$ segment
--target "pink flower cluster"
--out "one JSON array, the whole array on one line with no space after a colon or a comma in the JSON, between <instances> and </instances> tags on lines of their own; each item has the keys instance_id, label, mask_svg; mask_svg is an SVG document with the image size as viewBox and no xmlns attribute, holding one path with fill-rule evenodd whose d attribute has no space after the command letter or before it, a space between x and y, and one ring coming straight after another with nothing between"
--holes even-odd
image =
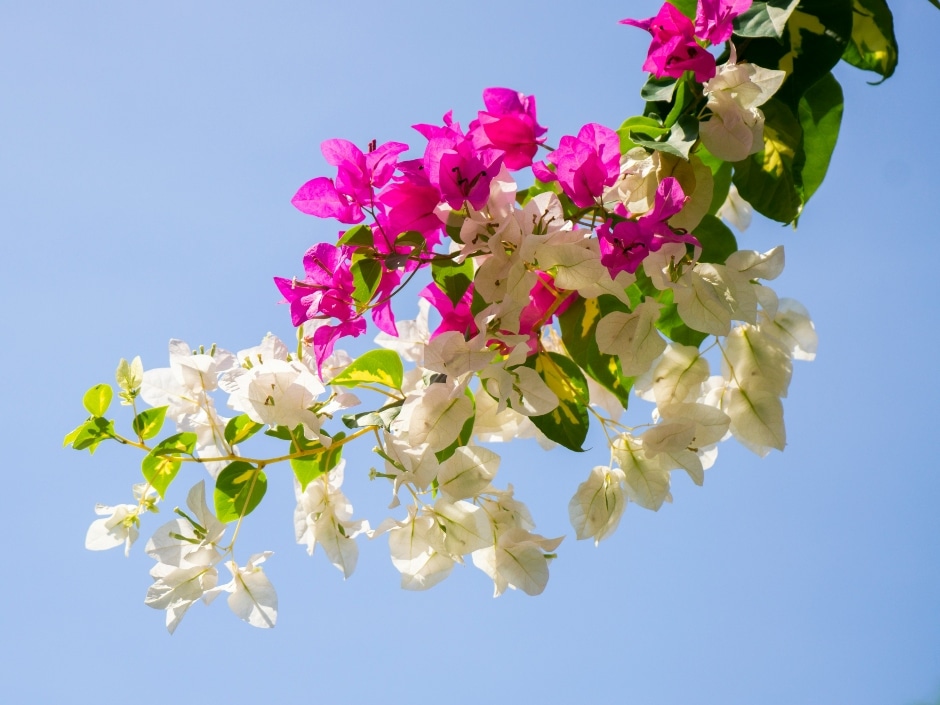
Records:
<instances>
[{"instance_id":1,"label":"pink flower cluster","mask_svg":"<svg viewBox=\"0 0 940 705\"><path fill-rule=\"evenodd\" d=\"M671 3L665 3L656 16L645 20L623 19L621 23L640 28L652 34L652 40L643 69L652 73L658 78L669 77L679 78L687 71L693 71L697 82L704 83L716 75L716 60L699 42L707 42L713 45L722 43L729 39L732 33L732 21L751 6L753 0L698 0L695 24Z\"/></svg>"}]
</instances>

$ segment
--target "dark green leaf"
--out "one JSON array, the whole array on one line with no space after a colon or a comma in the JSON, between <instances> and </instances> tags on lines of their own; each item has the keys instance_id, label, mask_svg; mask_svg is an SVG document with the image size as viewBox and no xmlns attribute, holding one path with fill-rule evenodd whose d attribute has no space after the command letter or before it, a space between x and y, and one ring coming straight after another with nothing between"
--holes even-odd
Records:
<instances>
[{"instance_id":1,"label":"dark green leaf","mask_svg":"<svg viewBox=\"0 0 940 705\"><path fill-rule=\"evenodd\" d=\"M471 259L467 259L459 265L451 260L433 261L431 267L433 280L452 303L456 307L469 287L473 277L473 264Z\"/></svg>"},{"instance_id":2,"label":"dark green leaf","mask_svg":"<svg viewBox=\"0 0 940 705\"><path fill-rule=\"evenodd\" d=\"M800 175L804 205L816 191L824 179L836 144L840 129L844 103L842 89L835 77L830 73L808 90L800 101L799 110L799 119L803 134L802 147L798 150L794 168Z\"/></svg>"},{"instance_id":3,"label":"dark green leaf","mask_svg":"<svg viewBox=\"0 0 940 705\"><path fill-rule=\"evenodd\" d=\"M671 102L677 86L677 79L670 77L657 78L651 74L648 80L641 90L641 97L648 102Z\"/></svg>"},{"instance_id":4,"label":"dark green leaf","mask_svg":"<svg viewBox=\"0 0 940 705\"><path fill-rule=\"evenodd\" d=\"M551 440L571 450L580 452L584 450L582 446L588 432L589 420L587 409L589 398L587 383L581 371L573 361L563 355L552 352L542 352L527 359L526 366L534 369L559 399L559 405L553 411L543 415L529 417L532 422Z\"/></svg>"},{"instance_id":5,"label":"dark green leaf","mask_svg":"<svg viewBox=\"0 0 940 705\"><path fill-rule=\"evenodd\" d=\"M731 183L732 173L732 165L725 161L715 157L700 144L695 153L701 160L711 170L713 179L713 192L712 201L707 212L713 216L721 207L727 198Z\"/></svg>"},{"instance_id":6,"label":"dark green leaf","mask_svg":"<svg viewBox=\"0 0 940 705\"><path fill-rule=\"evenodd\" d=\"M698 0L669 0L670 3L686 16L694 20L696 16L697 6Z\"/></svg>"},{"instance_id":7,"label":"dark green leaf","mask_svg":"<svg viewBox=\"0 0 940 705\"><path fill-rule=\"evenodd\" d=\"M354 247L374 247L374 236L370 227L365 225L360 224L354 226L345 232L338 242L337 245L346 245Z\"/></svg>"},{"instance_id":8,"label":"dark green leaf","mask_svg":"<svg viewBox=\"0 0 940 705\"><path fill-rule=\"evenodd\" d=\"M755 1L750 8L733 20L734 31L738 36L747 37L773 37L778 39L782 38L785 25L788 18L799 3L799 0L771 0L767 2Z\"/></svg>"},{"instance_id":9,"label":"dark green leaf","mask_svg":"<svg viewBox=\"0 0 940 705\"><path fill-rule=\"evenodd\" d=\"M763 150L734 165L735 170L733 181L741 196L759 212L767 217L782 223L790 223L798 217L802 206L802 200L797 176L794 170L794 162L802 141L802 131L799 123L787 106L772 98L762 107L765 117Z\"/></svg>"},{"instance_id":10,"label":"dark green leaf","mask_svg":"<svg viewBox=\"0 0 940 705\"><path fill-rule=\"evenodd\" d=\"M699 262L706 262L723 264L729 255L738 250L736 239L731 230L719 219L712 215L706 215L694 230L693 234L702 245L702 252L699 258Z\"/></svg>"},{"instance_id":11,"label":"dark green leaf","mask_svg":"<svg viewBox=\"0 0 940 705\"><path fill-rule=\"evenodd\" d=\"M426 244L426 241L424 237L420 232L412 230L399 234L395 241L396 246L409 246L414 249L423 250Z\"/></svg>"},{"instance_id":12,"label":"dark green leaf","mask_svg":"<svg viewBox=\"0 0 940 705\"><path fill-rule=\"evenodd\" d=\"M381 408L377 411L364 412L353 414L344 415L341 420L348 428L353 429L371 426L376 426L389 430L391 424L395 419L399 415L403 401L399 401Z\"/></svg>"},{"instance_id":13,"label":"dark green leaf","mask_svg":"<svg viewBox=\"0 0 940 705\"><path fill-rule=\"evenodd\" d=\"M351 387L356 387L363 384L380 384L400 391L403 379L403 367L400 357L394 351L385 349L371 350L355 360L341 373L331 380L330 384Z\"/></svg>"},{"instance_id":14,"label":"dark green leaf","mask_svg":"<svg viewBox=\"0 0 940 705\"><path fill-rule=\"evenodd\" d=\"M215 512L220 522L227 523L248 515L255 509L266 493L267 481L265 472L245 461L233 461L218 476L214 493Z\"/></svg>"},{"instance_id":15,"label":"dark green leaf","mask_svg":"<svg viewBox=\"0 0 940 705\"><path fill-rule=\"evenodd\" d=\"M98 384L89 389L85 394L83 398L83 404L86 410L94 417L101 417L106 413L113 396L112 388L107 384Z\"/></svg>"},{"instance_id":16,"label":"dark green leaf","mask_svg":"<svg viewBox=\"0 0 940 705\"><path fill-rule=\"evenodd\" d=\"M133 429L135 434L141 439L146 440L154 437L159 434L164 422L168 406L162 406L145 410L139 413L133 420Z\"/></svg>"},{"instance_id":17,"label":"dark green leaf","mask_svg":"<svg viewBox=\"0 0 940 705\"><path fill-rule=\"evenodd\" d=\"M635 144L650 149L667 153L688 160L690 151L698 137L698 120L692 116L684 115L667 131L667 139L663 141L645 138L639 130L629 130L629 137Z\"/></svg>"},{"instance_id":18,"label":"dark green leaf","mask_svg":"<svg viewBox=\"0 0 940 705\"><path fill-rule=\"evenodd\" d=\"M224 431L224 438L229 445L236 445L243 442L262 429L265 425L252 421L247 415L243 414L229 420ZM289 440L289 436L283 440Z\"/></svg>"},{"instance_id":19,"label":"dark green leaf","mask_svg":"<svg viewBox=\"0 0 940 705\"><path fill-rule=\"evenodd\" d=\"M624 376L621 372L619 361L616 356L600 352L596 340L596 327L602 317L614 311L627 311L626 307L614 297L606 295L595 299L575 298L558 318L561 330L562 340L569 356L587 374L616 397L625 409L629 401L629 394L633 384L633 378Z\"/></svg>"},{"instance_id":20,"label":"dark green leaf","mask_svg":"<svg viewBox=\"0 0 940 705\"><path fill-rule=\"evenodd\" d=\"M738 61L748 61L765 68L784 70L789 75L775 96L776 100L785 104L796 114L799 100L808 89L829 72L842 56L851 36L853 19L852 0L803 0L790 16L782 37L760 37L741 44Z\"/></svg>"},{"instance_id":21,"label":"dark green leaf","mask_svg":"<svg viewBox=\"0 0 940 705\"><path fill-rule=\"evenodd\" d=\"M861 69L875 72L882 76L882 81L893 75L898 62L898 48L894 30L893 16L885 0L853 0L853 19L851 36L842 58L848 63Z\"/></svg>"}]
</instances>

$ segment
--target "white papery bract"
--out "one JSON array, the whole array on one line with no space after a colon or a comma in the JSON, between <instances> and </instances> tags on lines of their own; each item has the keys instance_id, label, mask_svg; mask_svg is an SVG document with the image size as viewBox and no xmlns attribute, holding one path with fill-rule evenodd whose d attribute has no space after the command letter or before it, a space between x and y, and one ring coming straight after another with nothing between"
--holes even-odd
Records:
<instances>
[{"instance_id":1,"label":"white papery bract","mask_svg":"<svg viewBox=\"0 0 940 705\"><path fill-rule=\"evenodd\" d=\"M145 552L158 562L149 572L155 581L146 594L145 604L153 608L166 610L166 627L171 634L191 605L201 599L208 605L217 594L214 590L218 581L218 572L215 566L224 555L217 545L226 529L209 509L205 501L205 484L202 480L189 491L186 504L192 514L180 512L180 518L165 524L156 531L147 544Z\"/></svg>"},{"instance_id":2,"label":"white papery bract","mask_svg":"<svg viewBox=\"0 0 940 705\"><path fill-rule=\"evenodd\" d=\"M626 507L627 499L623 486L625 477L622 470L603 466L594 466L587 480L580 485L569 503L569 517L578 539L594 538L596 545L615 531Z\"/></svg>"},{"instance_id":3,"label":"white papery bract","mask_svg":"<svg viewBox=\"0 0 940 705\"><path fill-rule=\"evenodd\" d=\"M140 522L139 514L144 511L156 511L157 492L146 483L133 485L133 493L138 504L122 504L114 506L96 505L95 512L103 518L93 521L86 534L85 547L90 550L107 550L121 545L125 545L125 556L129 555L131 545L138 539Z\"/></svg>"},{"instance_id":4,"label":"white papery bract","mask_svg":"<svg viewBox=\"0 0 940 705\"><path fill-rule=\"evenodd\" d=\"M277 596L274 588L260 566L273 552L267 551L250 556L245 566L240 567L233 561L229 561L225 564L233 576L232 581L224 586L220 586L217 590L230 592L227 602L230 608L238 617L252 626L262 628L274 628L277 618Z\"/></svg>"},{"instance_id":5,"label":"white papery bract","mask_svg":"<svg viewBox=\"0 0 940 705\"><path fill-rule=\"evenodd\" d=\"M345 460L341 460L334 469L311 481L304 490L295 480L295 493L297 500L294 516L295 535L298 543L307 545L308 554L312 555L317 545L321 546L332 564L347 578L354 572L358 557L358 548L354 540L356 536L369 531L369 523L363 520L352 521L353 507L341 490Z\"/></svg>"},{"instance_id":6,"label":"white papery bract","mask_svg":"<svg viewBox=\"0 0 940 705\"><path fill-rule=\"evenodd\" d=\"M784 71L767 69L748 63L736 64L733 57L731 61L719 67L716 75L705 84L704 91L712 117L700 125L700 136L707 149L715 156L726 161L733 162L745 159L749 155L763 150L763 135L764 115L757 107L766 103L781 86L786 76Z\"/></svg>"}]
</instances>

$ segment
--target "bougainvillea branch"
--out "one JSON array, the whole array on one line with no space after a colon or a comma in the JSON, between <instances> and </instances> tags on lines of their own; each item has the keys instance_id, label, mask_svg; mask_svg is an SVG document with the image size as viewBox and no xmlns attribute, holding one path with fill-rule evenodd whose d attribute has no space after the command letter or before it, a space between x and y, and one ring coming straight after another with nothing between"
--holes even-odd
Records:
<instances>
[{"instance_id":1,"label":"bougainvillea branch","mask_svg":"<svg viewBox=\"0 0 940 705\"><path fill-rule=\"evenodd\" d=\"M110 384L95 385L83 398L89 418L65 437L66 445L91 452L109 440L143 451L142 476L127 504L99 507L85 539L88 549L131 548L148 513L157 511L171 485L197 464L206 470L170 521L155 529L143 548L155 562L145 604L164 611L171 633L192 605L226 593L230 609L254 627L272 627L277 619L277 596L263 569L270 550L236 558L243 525L273 484L294 486L296 540L312 554L318 548L346 578L354 573L358 556L357 538L385 536L404 589L429 589L468 560L492 579L496 596L511 588L539 595L563 537L544 537L512 486L500 484L498 444L525 437L580 454L591 423L601 425L608 450L579 456L568 511L575 537L599 542L615 532L629 503L654 511L671 498L671 475L678 470L701 486L722 442L733 438L760 456L786 447L783 406L796 360L813 360L818 340L807 310L769 287L785 266L782 246L763 252L740 247L727 222L743 231L754 211L779 222L794 223L824 178L840 126L841 90L830 70L840 59L888 78L898 55L888 8L882 0L775 2L687 0L665 5L653 18L622 22L650 34L643 112L614 128L589 121L574 134L550 139L532 96L504 87L488 88L465 131L449 112L440 123L415 125L420 147L396 142L359 146L338 137L322 143L322 153L335 171L302 184L291 203L303 213L341 224L336 238L310 246L296 275L273 279L299 332L296 348L269 334L257 346L235 353L170 341L169 367L145 369L138 358L117 367L119 398L133 413L126 432L107 416L114 392ZM373 479L389 482L390 515L373 524L357 517L343 490L345 446L364 437L377 446ZM343 338L362 336L372 326L378 347L353 360L338 347ZM245 450L258 432L286 445L271 458ZM419 305L415 320L398 320L395 307L403 296ZM632 397L650 405L629 410Z\"/></svg>"}]
</instances>

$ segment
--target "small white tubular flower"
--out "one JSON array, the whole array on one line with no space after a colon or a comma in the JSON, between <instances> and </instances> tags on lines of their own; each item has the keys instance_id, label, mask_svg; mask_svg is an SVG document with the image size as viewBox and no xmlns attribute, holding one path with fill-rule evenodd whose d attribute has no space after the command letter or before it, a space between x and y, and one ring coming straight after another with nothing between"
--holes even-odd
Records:
<instances>
[{"instance_id":1,"label":"small white tubular flower","mask_svg":"<svg viewBox=\"0 0 940 705\"><path fill-rule=\"evenodd\" d=\"M595 545L612 534L616 530L627 504L627 499L623 488L624 474L622 470L603 466L595 466L586 481L580 484L575 494L569 502L569 518L579 540L590 538L594 538Z\"/></svg>"},{"instance_id":2,"label":"small white tubular flower","mask_svg":"<svg viewBox=\"0 0 940 705\"><path fill-rule=\"evenodd\" d=\"M763 149L763 134L764 116L758 107L771 98L781 86L786 76L784 71L766 69L749 63L735 64L733 60L719 67L715 76L704 85L704 94L707 98L707 106L712 112L711 118L700 124L700 134L705 147L715 156L729 162L739 161Z\"/></svg>"},{"instance_id":3,"label":"small white tubular flower","mask_svg":"<svg viewBox=\"0 0 940 705\"><path fill-rule=\"evenodd\" d=\"M251 555L245 567L240 567L233 561L229 561L225 564L233 575L233 580L225 586L221 586L217 590L230 592L227 602L230 608L238 617L252 626L260 628L271 628L275 626L278 606L277 595L273 586L259 565L272 555L271 550L262 553Z\"/></svg>"},{"instance_id":4,"label":"small white tubular flower","mask_svg":"<svg viewBox=\"0 0 940 705\"><path fill-rule=\"evenodd\" d=\"M355 521L351 520L353 507L340 489L343 479L345 460L341 460L336 468L310 482L303 491L295 480L295 494L298 500L294 515L295 534L298 543L307 545L308 554L313 555L316 545L322 546L330 562L348 578L354 572L358 557L358 548L354 540L356 536L369 531L368 521Z\"/></svg>"},{"instance_id":5,"label":"small white tubular flower","mask_svg":"<svg viewBox=\"0 0 940 705\"><path fill-rule=\"evenodd\" d=\"M735 185L731 183L727 198L717 212L716 216L724 219L734 226L740 232L745 232L752 222L753 212L752 206L744 199L740 195Z\"/></svg>"}]
</instances>

